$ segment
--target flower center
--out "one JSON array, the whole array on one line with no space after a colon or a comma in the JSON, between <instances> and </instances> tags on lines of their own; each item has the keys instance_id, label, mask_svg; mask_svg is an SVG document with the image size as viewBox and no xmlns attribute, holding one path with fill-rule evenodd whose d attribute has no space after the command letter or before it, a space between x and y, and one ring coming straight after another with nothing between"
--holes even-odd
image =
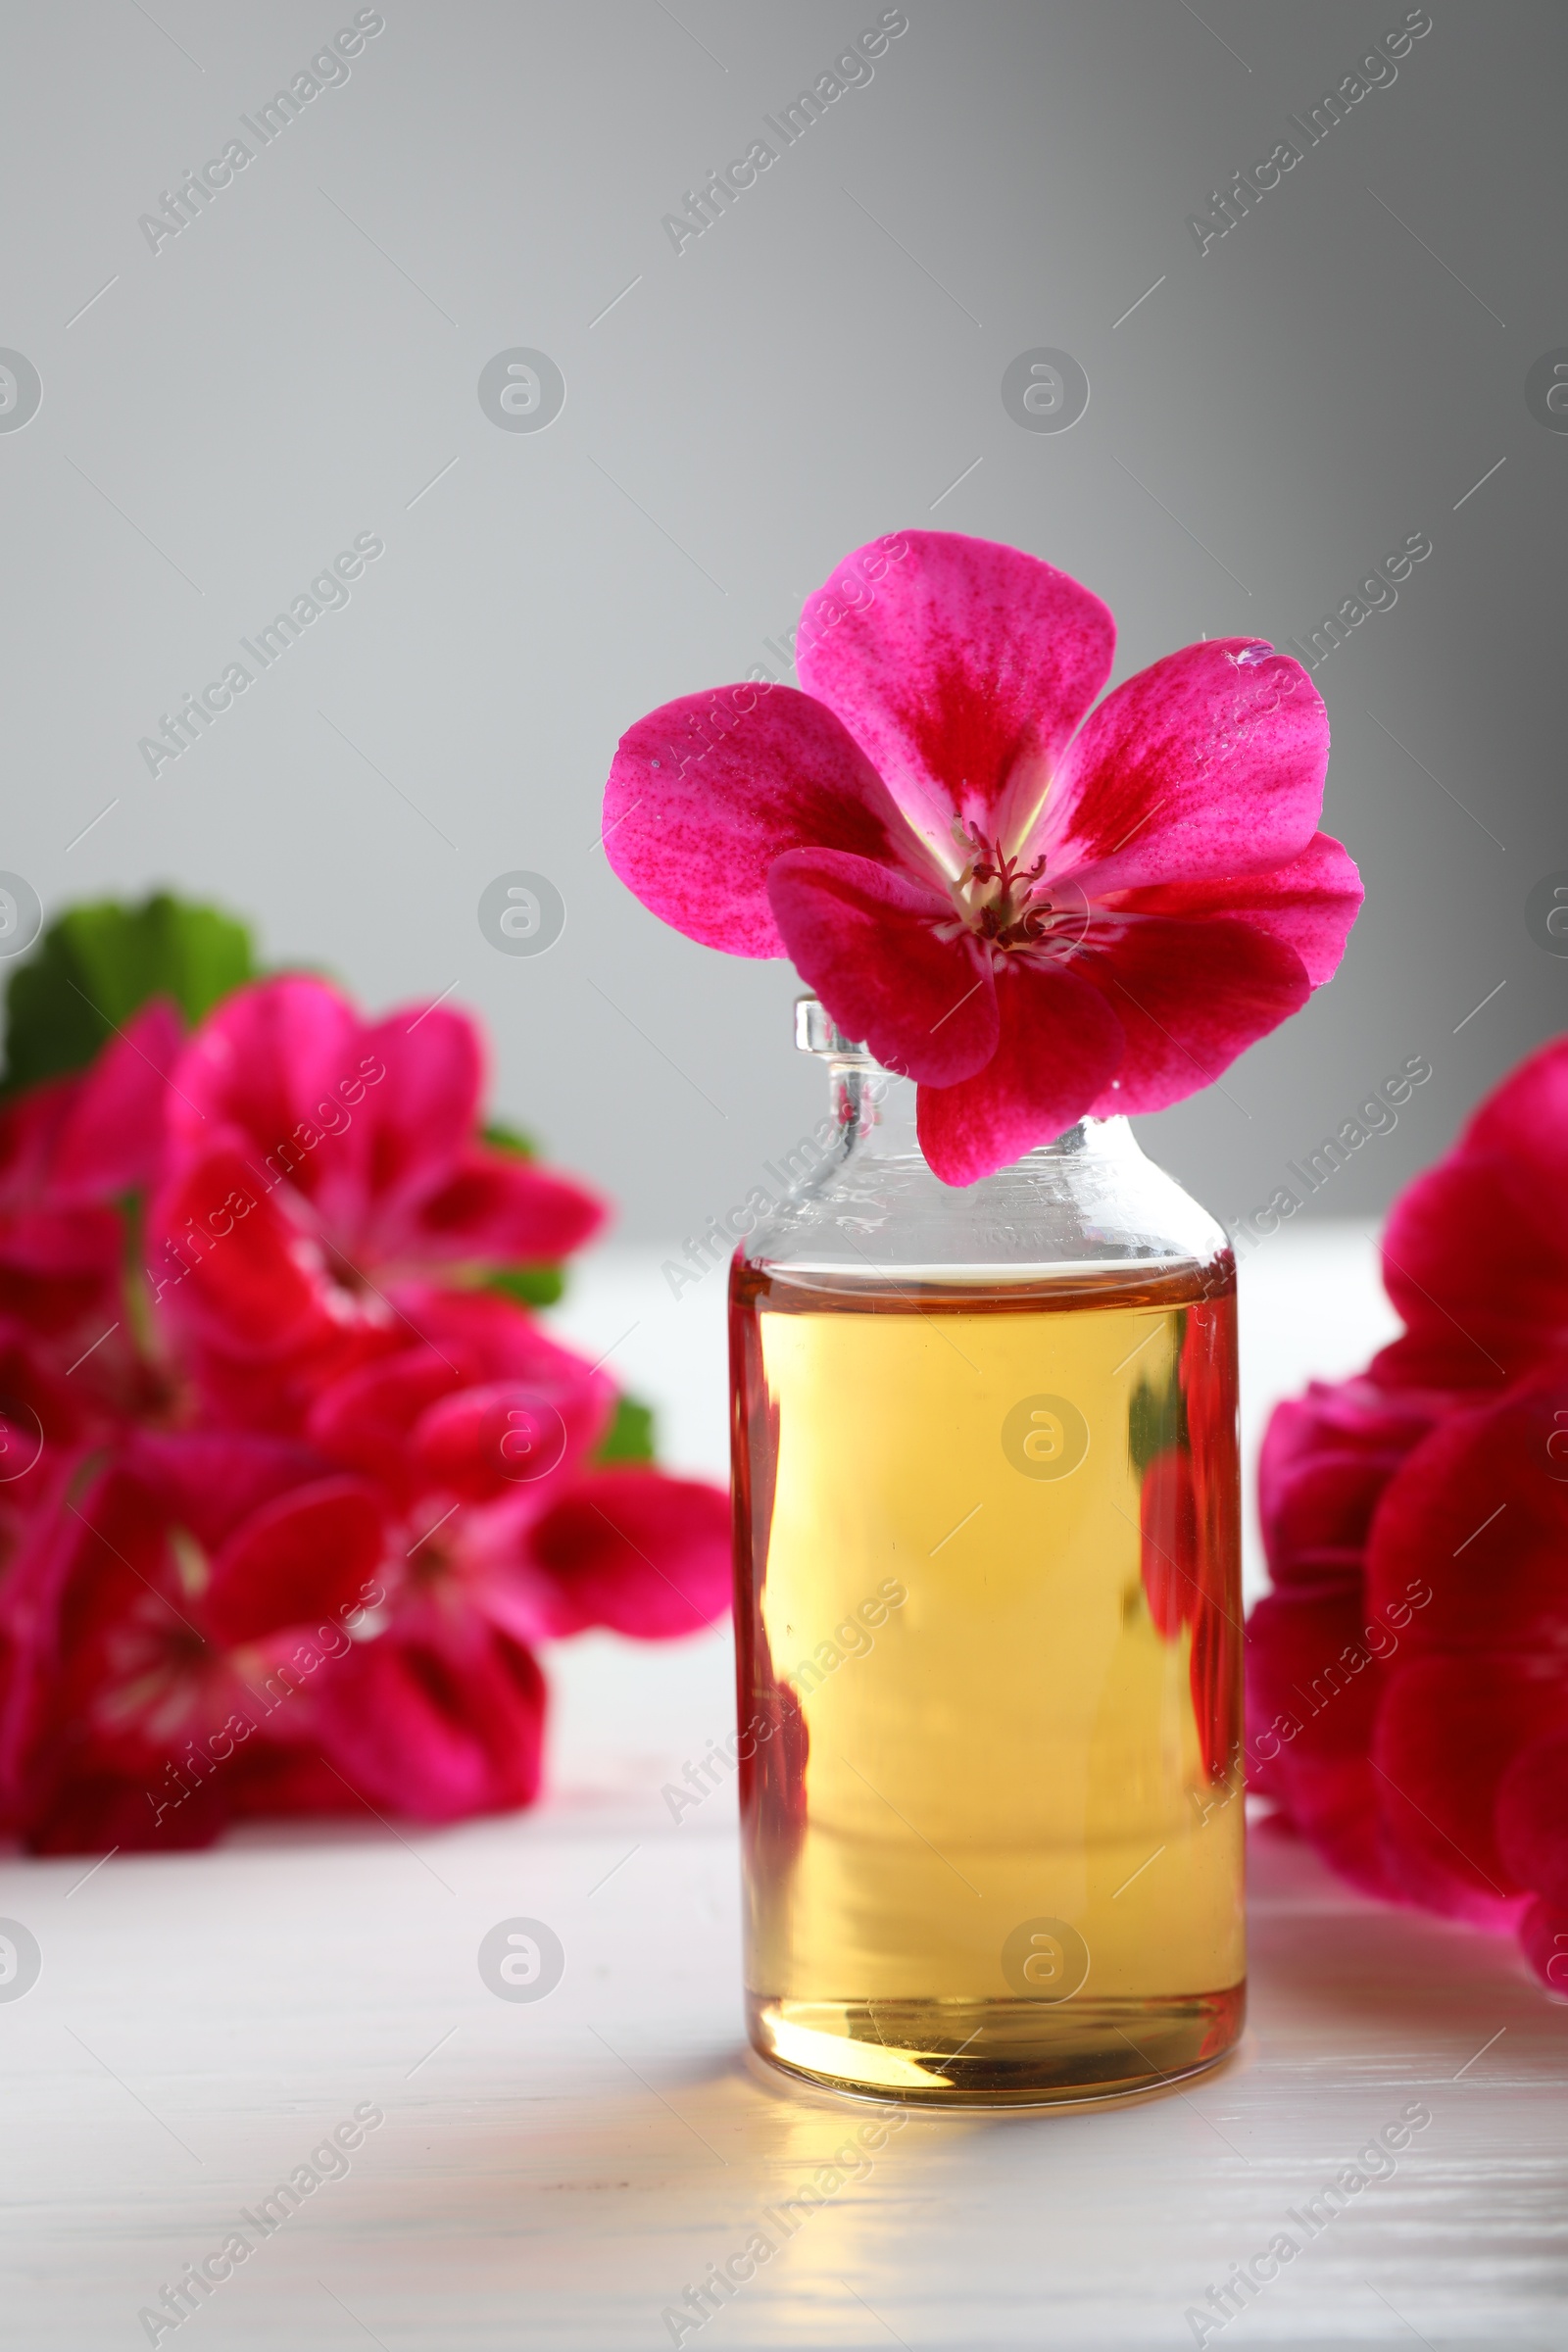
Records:
<instances>
[{"instance_id":1,"label":"flower center","mask_svg":"<svg viewBox=\"0 0 1568 2352\"><path fill-rule=\"evenodd\" d=\"M974 824L956 820L953 829L956 840L968 854L968 860L953 888L966 926L998 950L1012 951L1036 947L1077 910L1064 900L1057 904L1044 879L1048 860L1044 855L1025 869L1018 858L1005 854Z\"/></svg>"}]
</instances>

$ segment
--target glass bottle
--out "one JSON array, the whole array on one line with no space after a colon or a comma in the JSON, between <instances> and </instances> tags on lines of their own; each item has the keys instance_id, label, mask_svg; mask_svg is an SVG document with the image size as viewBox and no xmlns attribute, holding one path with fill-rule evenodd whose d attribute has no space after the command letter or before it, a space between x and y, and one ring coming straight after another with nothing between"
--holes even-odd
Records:
<instances>
[{"instance_id":1,"label":"glass bottle","mask_svg":"<svg viewBox=\"0 0 1568 2352\"><path fill-rule=\"evenodd\" d=\"M736 1250L730 1292L739 1709L749 2033L762 2057L836 2088L939 2104L985 2105L1085 2100L1143 2090L1214 2063L1240 2035L1245 2004L1239 1470L1234 1260L1224 1231L1144 1156L1124 1119L1087 1120L1000 1173L957 1191L931 1172L916 1141L913 1084L883 1071L808 998L797 1008L799 1045L826 1058L837 1136L821 1164Z\"/></svg>"}]
</instances>

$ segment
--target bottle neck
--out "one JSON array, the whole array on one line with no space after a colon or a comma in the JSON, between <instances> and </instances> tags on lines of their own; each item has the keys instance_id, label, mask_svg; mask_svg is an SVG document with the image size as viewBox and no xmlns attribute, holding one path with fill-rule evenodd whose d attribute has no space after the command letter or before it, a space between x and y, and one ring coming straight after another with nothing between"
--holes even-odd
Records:
<instances>
[{"instance_id":1,"label":"bottle neck","mask_svg":"<svg viewBox=\"0 0 1568 2352\"><path fill-rule=\"evenodd\" d=\"M916 1087L912 1081L893 1075L865 1057L854 1061L834 1059L828 1066L830 1105L845 1147L852 1152L869 1147L884 1154L921 1156L916 1126Z\"/></svg>"},{"instance_id":2,"label":"bottle neck","mask_svg":"<svg viewBox=\"0 0 1568 2352\"><path fill-rule=\"evenodd\" d=\"M925 1164L917 1130L917 1087L912 1080L893 1074L864 1054L829 1060L830 1104L846 1155L913 1160ZM1063 1161L1103 1152L1141 1154L1124 1119L1098 1120L1087 1117L1029 1154L1030 1160Z\"/></svg>"},{"instance_id":3,"label":"bottle neck","mask_svg":"<svg viewBox=\"0 0 1568 2352\"><path fill-rule=\"evenodd\" d=\"M742 1250L749 1262L861 1281L874 1269L923 1272L919 1279L1032 1280L1047 1272L1126 1264L1210 1264L1227 1251L1224 1231L1143 1154L1125 1117L1086 1118L1010 1164L964 1186L940 1180L919 1147L915 1084L880 1066L861 1044L839 1029L816 999L805 998L796 1006L796 1044L826 1063L836 1145L755 1228Z\"/></svg>"}]
</instances>

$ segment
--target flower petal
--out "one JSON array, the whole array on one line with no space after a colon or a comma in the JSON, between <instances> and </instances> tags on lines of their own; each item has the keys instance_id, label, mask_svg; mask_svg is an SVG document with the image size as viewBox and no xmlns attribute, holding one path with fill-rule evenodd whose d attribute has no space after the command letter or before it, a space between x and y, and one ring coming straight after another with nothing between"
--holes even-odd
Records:
<instances>
[{"instance_id":1,"label":"flower petal","mask_svg":"<svg viewBox=\"0 0 1568 2352\"><path fill-rule=\"evenodd\" d=\"M1411 1647L1487 1657L1487 1672L1499 1652L1568 1666L1568 1462L1549 1450L1557 1438L1568 1452L1568 1372L1446 1419L1414 1451L1391 1483L1373 1523L1367 1557L1368 1601L1383 1614L1417 1591L1431 1591L1405 1637Z\"/></svg>"},{"instance_id":2,"label":"flower petal","mask_svg":"<svg viewBox=\"0 0 1568 2352\"><path fill-rule=\"evenodd\" d=\"M1499 1784L1496 1806L1496 1829L1499 1851L1516 1880L1557 1907L1568 1907L1568 1731L1567 1727L1521 1750ZM1556 1974L1568 1989L1568 1959L1564 1959Z\"/></svg>"},{"instance_id":3,"label":"flower petal","mask_svg":"<svg viewBox=\"0 0 1568 2352\"><path fill-rule=\"evenodd\" d=\"M1296 951L1233 918L1179 922L1157 917L1096 916L1071 959L1071 970L1102 990L1124 1032L1124 1053L1115 1076L1089 1106L1097 1116L1152 1111L1183 1099L1218 1076L1250 1046L1299 1007L1311 993L1306 973Z\"/></svg>"},{"instance_id":4,"label":"flower petal","mask_svg":"<svg viewBox=\"0 0 1568 2352\"><path fill-rule=\"evenodd\" d=\"M341 1617L354 1607L382 1553L383 1521L375 1491L355 1478L324 1479L266 1505L245 1522L214 1561L205 1613L218 1641L230 1646L259 1641L279 1630Z\"/></svg>"},{"instance_id":5,"label":"flower petal","mask_svg":"<svg viewBox=\"0 0 1568 2352\"><path fill-rule=\"evenodd\" d=\"M1300 858L1316 832L1329 753L1329 728L1321 698L1301 664L1257 641L1238 638L1189 645L1126 681L1100 704L1068 751L1026 854L1047 853L1053 876L1070 871L1093 899L1120 890L1268 870Z\"/></svg>"},{"instance_id":6,"label":"flower petal","mask_svg":"<svg viewBox=\"0 0 1568 2352\"><path fill-rule=\"evenodd\" d=\"M547 1693L543 1675L531 1652L488 1626L472 1625L460 1652L384 1634L335 1664L320 1693L321 1742L362 1802L408 1820L442 1821L528 1804L539 1786Z\"/></svg>"},{"instance_id":7,"label":"flower petal","mask_svg":"<svg viewBox=\"0 0 1568 2352\"><path fill-rule=\"evenodd\" d=\"M1390 1667L1373 1741L1372 1760L1378 1782L1383 1852L1391 1873L1408 1897L1441 1912L1505 1932L1517 1924L1524 1892L1499 1851L1494 1821L1498 1785L1514 1757L1527 1743L1559 1728L1568 1712L1568 1690L1523 1661L1494 1659L1478 1675L1475 1659L1460 1655L1400 1656Z\"/></svg>"},{"instance_id":8,"label":"flower petal","mask_svg":"<svg viewBox=\"0 0 1568 2352\"><path fill-rule=\"evenodd\" d=\"M886 866L836 850L790 851L775 862L768 879L768 897L790 957L848 1037L864 1040L883 1067L938 1086L973 1076L994 1054L1000 1032L989 955L967 932L943 940L935 926L956 924L953 902Z\"/></svg>"},{"instance_id":9,"label":"flower petal","mask_svg":"<svg viewBox=\"0 0 1568 2352\"><path fill-rule=\"evenodd\" d=\"M312 1246L257 1177L251 1159L233 1148L221 1147L178 1164L149 1217L149 1238L164 1244L155 1254L156 1303L173 1305L206 1326L213 1341L229 1352L274 1357L309 1341L327 1316Z\"/></svg>"},{"instance_id":10,"label":"flower petal","mask_svg":"<svg viewBox=\"0 0 1568 2352\"><path fill-rule=\"evenodd\" d=\"M1107 607L1069 575L1017 549L956 534L914 531L884 539L850 556L805 605L796 654L801 682L843 719L906 816L948 871L957 871L951 829L957 814L1009 841L1027 828L1062 750L1110 672L1116 626Z\"/></svg>"},{"instance_id":11,"label":"flower petal","mask_svg":"<svg viewBox=\"0 0 1568 2352\"><path fill-rule=\"evenodd\" d=\"M59 1202L108 1200L155 1181L162 1156L168 1078L179 1059L183 1033L177 1008L168 1000L157 999L147 1004L104 1049L74 1094L55 1146L50 1172L50 1192Z\"/></svg>"},{"instance_id":12,"label":"flower petal","mask_svg":"<svg viewBox=\"0 0 1568 2352\"><path fill-rule=\"evenodd\" d=\"M310 1186L324 1216L350 1233L362 1220L377 1254L398 1255L415 1204L450 1179L461 1156L469 1149L485 1089L485 1054L477 1023L449 1004L399 1007L357 1037L354 1068L367 1090L353 1115L363 1139L361 1165L337 1149L347 1138L334 1136L313 1158L319 1173ZM368 1218L359 1203L360 1188L368 1181L372 1198Z\"/></svg>"},{"instance_id":13,"label":"flower petal","mask_svg":"<svg viewBox=\"0 0 1568 2352\"><path fill-rule=\"evenodd\" d=\"M917 1102L918 1136L927 1160L943 1182L960 1187L1008 1165L1034 1147L1051 1141L1083 1116L1118 1065L1125 1042L1121 1023L1101 992L1066 966L1026 969L1011 961L997 977L1002 1038L991 1061L975 1076L949 1087L920 1086Z\"/></svg>"},{"instance_id":14,"label":"flower petal","mask_svg":"<svg viewBox=\"0 0 1568 2352\"><path fill-rule=\"evenodd\" d=\"M215 1787L216 1777L196 1787L160 1821L149 1803L148 1780L157 1774L145 1771L140 1779L122 1776L111 1769L96 1770L90 1758L60 1774L31 1811L25 1827L26 1850L39 1855L101 1854L107 1851L188 1850L212 1844L229 1824L228 1789Z\"/></svg>"},{"instance_id":15,"label":"flower petal","mask_svg":"<svg viewBox=\"0 0 1568 2352\"><path fill-rule=\"evenodd\" d=\"M436 1190L418 1201L407 1218L407 1249L420 1262L451 1260L496 1264L545 1261L565 1255L582 1246L606 1220L607 1207L575 1182L514 1155L477 1148L463 1152L454 1171Z\"/></svg>"},{"instance_id":16,"label":"flower petal","mask_svg":"<svg viewBox=\"0 0 1568 2352\"><path fill-rule=\"evenodd\" d=\"M1363 1644L1364 1611L1358 1588L1345 1583L1338 1588L1290 1589L1266 1594L1255 1606L1248 1625L1249 1777L1335 1867L1362 1888L1390 1899L1397 1895L1378 1843L1378 1782L1367 1756L1383 1677Z\"/></svg>"},{"instance_id":17,"label":"flower petal","mask_svg":"<svg viewBox=\"0 0 1568 2352\"><path fill-rule=\"evenodd\" d=\"M876 773L838 718L821 702L788 687L744 684L671 702L640 720L622 737L607 785L603 817L606 855L613 870L653 913L701 944L756 958L785 955L766 893L767 870L781 854L799 848L831 847L880 861L916 855L912 839L903 851L894 842L907 833Z\"/></svg>"},{"instance_id":18,"label":"flower petal","mask_svg":"<svg viewBox=\"0 0 1568 2352\"><path fill-rule=\"evenodd\" d=\"M1544 1188L1536 1169L1501 1152L1466 1150L1417 1177L1395 1204L1385 1229L1382 1248L1384 1286L1408 1329L1375 1358L1374 1371L1387 1380L1486 1387L1524 1376L1568 1341L1568 1258L1558 1188Z\"/></svg>"},{"instance_id":19,"label":"flower petal","mask_svg":"<svg viewBox=\"0 0 1568 2352\"><path fill-rule=\"evenodd\" d=\"M543 1504L570 1480L576 1465L607 1428L614 1407L614 1386L603 1372L578 1363L566 1379L499 1383L468 1389L432 1404L420 1419L410 1446L427 1488L476 1502L522 1490Z\"/></svg>"},{"instance_id":20,"label":"flower petal","mask_svg":"<svg viewBox=\"0 0 1568 2352\"><path fill-rule=\"evenodd\" d=\"M1481 1104L1448 1157L1409 1186L1391 1213L1384 1241L1384 1284L1407 1326L1406 1336L1382 1352L1376 1368L1390 1378L1484 1386L1523 1374L1568 1343L1568 1240L1557 1205L1568 1189L1568 1039L1558 1039L1534 1054Z\"/></svg>"},{"instance_id":21,"label":"flower petal","mask_svg":"<svg viewBox=\"0 0 1568 2352\"><path fill-rule=\"evenodd\" d=\"M243 986L222 1002L196 1031L175 1070L166 1105L172 1145L177 1155L203 1154L230 1129L265 1156L286 1144L317 1102L356 1073L363 1028L352 1005L325 982L299 973Z\"/></svg>"},{"instance_id":22,"label":"flower petal","mask_svg":"<svg viewBox=\"0 0 1568 2352\"><path fill-rule=\"evenodd\" d=\"M1110 902L1116 909L1188 920L1216 915L1238 917L1298 953L1314 989L1336 972L1364 894L1357 867L1340 843L1318 832L1301 855L1271 870L1118 892Z\"/></svg>"},{"instance_id":23,"label":"flower petal","mask_svg":"<svg viewBox=\"0 0 1568 2352\"><path fill-rule=\"evenodd\" d=\"M137 1431L124 1455L125 1467L146 1493L153 1507L167 1520L186 1528L208 1551L216 1551L256 1512L319 1478L325 1466L312 1449L266 1436L206 1430L183 1430L173 1434L145 1429Z\"/></svg>"},{"instance_id":24,"label":"flower petal","mask_svg":"<svg viewBox=\"0 0 1568 2352\"><path fill-rule=\"evenodd\" d=\"M1365 1549L1373 1518L1393 1476L1452 1401L1444 1396L1382 1390L1365 1378L1335 1384L1311 1383L1305 1395L1277 1406L1267 1427L1258 1462L1259 1515L1271 1578L1276 1588L1361 1592Z\"/></svg>"},{"instance_id":25,"label":"flower petal","mask_svg":"<svg viewBox=\"0 0 1568 2352\"><path fill-rule=\"evenodd\" d=\"M380 1482L406 1506L425 1491L425 1473L411 1447L411 1434L424 1410L456 1390L462 1377L446 1354L433 1347L412 1345L325 1383L309 1407L307 1427L311 1440L338 1463Z\"/></svg>"},{"instance_id":26,"label":"flower petal","mask_svg":"<svg viewBox=\"0 0 1568 2352\"><path fill-rule=\"evenodd\" d=\"M555 1578L561 1598L560 1634L596 1624L640 1639L668 1639L688 1635L711 1623L729 1603L731 1575L730 1517L727 1496L705 1482L675 1478L640 1468L609 1469L580 1480L532 1529L534 1560Z\"/></svg>"}]
</instances>

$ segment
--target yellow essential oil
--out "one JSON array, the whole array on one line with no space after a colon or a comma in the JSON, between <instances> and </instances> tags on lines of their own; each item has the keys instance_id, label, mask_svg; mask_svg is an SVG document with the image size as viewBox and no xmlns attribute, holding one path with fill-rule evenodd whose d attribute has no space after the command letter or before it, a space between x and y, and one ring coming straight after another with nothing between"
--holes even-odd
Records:
<instances>
[{"instance_id":1,"label":"yellow essential oil","mask_svg":"<svg viewBox=\"0 0 1568 2352\"><path fill-rule=\"evenodd\" d=\"M1212 2063L1240 2034L1245 1999L1239 1523L1234 1261L1223 1249L1201 1263L884 1270L737 1261L731 1286L738 1651L749 2032L762 2056L819 2082L886 2097L969 2105L1083 2100L1143 2089Z\"/></svg>"}]
</instances>

